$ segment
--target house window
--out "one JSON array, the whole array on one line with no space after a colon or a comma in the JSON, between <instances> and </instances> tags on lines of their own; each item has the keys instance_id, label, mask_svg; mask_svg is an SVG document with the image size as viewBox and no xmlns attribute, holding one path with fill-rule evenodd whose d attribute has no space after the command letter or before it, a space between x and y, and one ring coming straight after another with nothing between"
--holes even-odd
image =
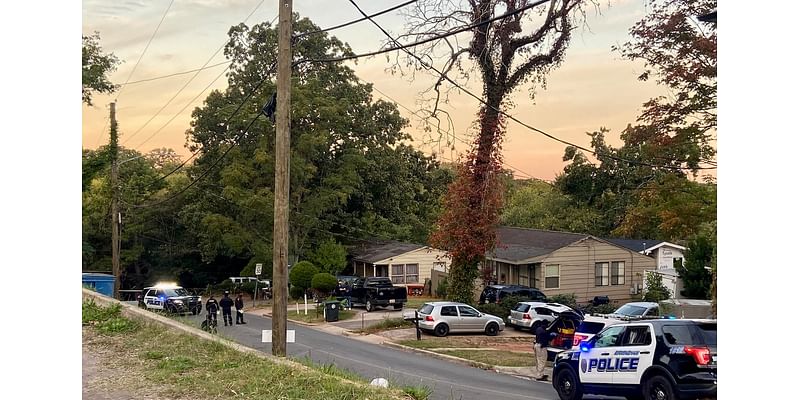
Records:
<instances>
[{"instance_id":1,"label":"house window","mask_svg":"<svg viewBox=\"0 0 800 400\"><path fill-rule=\"evenodd\" d=\"M405 279L406 283L419 283L419 271L418 264L407 264L405 273L406 273Z\"/></svg>"},{"instance_id":2,"label":"house window","mask_svg":"<svg viewBox=\"0 0 800 400\"><path fill-rule=\"evenodd\" d=\"M398 265L391 265L391 279L393 283L398 284L405 284L405 265L400 264Z\"/></svg>"},{"instance_id":3,"label":"house window","mask_svg":"<svg viewBox=\"0 0 800 400\"><path fill-rule=\"evenodd\" d=\"M559 269L560 269L559 265L555 264L556 265L546 265L545 270L545 289L555 289L559 288L560 282L560 273Z\"/></svg>"},{"instance_id":4,"label":"house window","mask_svg":"<svg viewBox=\"0 0 800 400\"><path fill-rule=\"evenodd\" d=\"M605 286L609 285L609 263L605 262L603 263L596 263L595 268L595 286Z\"/></svg>"},{"instance_id":5,"label":"house window","mask_svg":"<svg viewBox=\"0 0 800 400\"><path fill-rule=\"evenodd\" d=\"M611 262L611 268L610 272L611 278L611 285L623 285L625 282L625 271L624 262Z\"/></svg>"}]
</instances>

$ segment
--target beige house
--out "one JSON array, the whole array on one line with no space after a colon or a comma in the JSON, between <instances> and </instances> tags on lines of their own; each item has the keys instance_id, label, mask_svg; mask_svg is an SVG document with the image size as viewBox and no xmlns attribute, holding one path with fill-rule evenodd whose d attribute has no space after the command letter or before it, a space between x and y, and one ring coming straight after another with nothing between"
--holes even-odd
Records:
<instances>
[{"instance_id":1,"label":"beige house","mask_svg":"<svg viewBox=\"0 0 800 400\"><path fill-rule=\"evenodd\" d=\"M446 272L451 261L445 252L423 245L395 242L388 243L366 245L353 250L354 255L352 261L353 271L355 275L363 277L389 277L395 285L403 286L412 285L422 285L431 278L432 270Z\"/></svg>"},{"instance_id":2,"label":"beige house","mask_svg":"<svg viewBox=\"0 0 800 400\"><path fill-rule=\"evenodd\" d=\"M519 284L538 288L547 296L562 294L575 294L579 303L590 302L596 296L608 296L612 302L626 302L641 299L645 271L655 269L657 260L627 248L590 235L521 228L499 227L497 233L498 244L493 252L486 257L486 266L492 268L493 275L498 284Z\"/></svg>"}]
</instances>

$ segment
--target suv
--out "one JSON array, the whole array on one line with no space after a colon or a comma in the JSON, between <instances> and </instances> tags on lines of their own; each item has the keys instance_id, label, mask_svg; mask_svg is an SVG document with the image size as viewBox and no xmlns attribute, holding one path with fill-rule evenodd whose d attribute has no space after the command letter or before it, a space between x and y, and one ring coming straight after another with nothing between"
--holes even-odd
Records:
<instances>
[{"instance_id":1,"label":"suv","mask_svg":"<svg viewBox=\"0 0 800 400\"><path fill-rule=\"evenodd\" d=\"M528 329L534 332L538 326L542 325L547 326L562 312L571 310L570 307L556 303L530 302L520 302L510 311L510 315L507 318L507 325L513 327L515 330Z\"/></svg>"},{"instance_id":2,"label":"suv","mask_svg":"<svg viewBox=\"0 0 800 400\"><path fill-rule=\"evenodd\" d=\"M623 323L609 326L587 341L582 341L577 349L560 353L556 357L553 372L553 385L561 400L572 400L581 399L584 393L649 399L672 400L683 398L716 398L717 382L717 320L697 320L655 319Z\"/></svg>"},{"instance_id":3,"label":"suv","mask_svg":"<svg viewBox=\"0 0 800 400\"><path fill-rule=\"evenodd\" d=\"M187 290L177 285L161 284L144 288L138 298L139 307L151 310L161 310L173 313L186 313L191 312L193 315L201 313L203 306L201 297L190 294Z\"/></svg>"},{"instance_id":4,"label":"suv","mask_svg":"<svg viewBox=\"0 0 800 400\"><path fill-rule=\"evenodd\" d=\"M518 285L489 285L482 292L479 301L480 304L499 303L507 296L517 296L539 302L545 302L547 298L540 290L526 286Z\"/></svg>"},{"instance_id":5,"label":"suv","mask_svg":"<svg viewBox=\"0 0 800 400\"><path fill-rule=\"evenodd\" d=\"M631 302L623 305L617 309L612 313L607 315L612 317L634 319L639 318L660 317L660 313L659 304L654 302Z\"/></svg>"},{"instance_id":6,"label":"suv","mask_svg":"<svg viewBox=\"0 0 800 400\"><path fill-rule=\"evenodd\" d=\"M548 361L554 360L556 355L561 352L578 346L581 341L588 340L606 327L627 322L624 320L615 318L595 316L585 316L582 320L578 321L573 316L569 316L566 320L565 326L569 327L569 322L574 322L574 330L560 331L556 329L551 329L558 335L551 342L547 349L548 355Z\"/></svg>"}]
</instances>

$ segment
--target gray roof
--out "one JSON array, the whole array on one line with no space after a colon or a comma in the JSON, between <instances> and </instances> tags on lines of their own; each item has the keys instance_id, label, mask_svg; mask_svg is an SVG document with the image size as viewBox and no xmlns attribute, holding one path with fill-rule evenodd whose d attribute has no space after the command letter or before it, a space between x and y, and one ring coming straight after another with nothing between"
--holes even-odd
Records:
<instances>
[{"instance_id":1,"label":"gray roof","mask_svg":"<svg viewBox=\"0 0 800 400\"><path fill-rule=\"evenodd\" d=\"M658 244L663 243L663 241L657 240L633 239L603 239L619 246L624 247L637 252L641 252Z\"/></svg>"},{"instance_id":2,"label":"gray roof","mask_svg":"<svg viewBox=\"0 0 800 400\"><path fill-rule=\"evenodd\" d=\"M497 245L491 258L499 259L513 262L517 262L548 254L556 250L586 238L590 235L572 233L523 228L507 227L499 227L497 230Z\"/></svg>"},{"instance_id":3,"label":"gray roof","mask_svg":"<svg viewBox=\"0 0 800 400\"><path fill-rule=\"evenodd\" d=\"M425 245L414 244L398 242L388 242L390 243L373 244L369 244L355 250L353 260L362 262L373 263L384 260L425 247Z\"/></svg>"}]
</instances>

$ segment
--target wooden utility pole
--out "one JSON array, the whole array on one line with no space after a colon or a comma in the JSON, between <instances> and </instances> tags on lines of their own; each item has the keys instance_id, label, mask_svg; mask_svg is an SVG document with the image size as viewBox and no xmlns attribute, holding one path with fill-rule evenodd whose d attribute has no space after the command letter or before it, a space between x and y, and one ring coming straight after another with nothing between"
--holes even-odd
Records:
<instances>
[{"instance_id":1,"label":"wooden utility pole","mask_svg":"<svg viewBox=\"0 0 800 400\"><path fill-rule=\"evenodd\" d=\"M290 116L291 70L292 53L291 48L292 20L292 0L279 0L278 52L277 75L276 140L276 159L275 174L274 205L273 260L273 289L274 293L272 315L272 355L280 357L286 357L287 323L288 256L288 211L290 164Z\"/></svg>"},{"instance_id":2,"label":"wooden utility pole","mask_svg":"<svg viewBox=\"0 0 800 400\"><path fill-rule=\"evenodd\" d=\"M111 215L112 243L112 270L114 277L114 284L113 297L119 300L120 278L120 257L119 253L120 249L119 224L119 207L118 162L118 144L117 125L115 117L115 104L113 101L110 105L110 142L109 149L111 157L111 177L110 181L112 193Z\"/></svg>"}]
</instances>

